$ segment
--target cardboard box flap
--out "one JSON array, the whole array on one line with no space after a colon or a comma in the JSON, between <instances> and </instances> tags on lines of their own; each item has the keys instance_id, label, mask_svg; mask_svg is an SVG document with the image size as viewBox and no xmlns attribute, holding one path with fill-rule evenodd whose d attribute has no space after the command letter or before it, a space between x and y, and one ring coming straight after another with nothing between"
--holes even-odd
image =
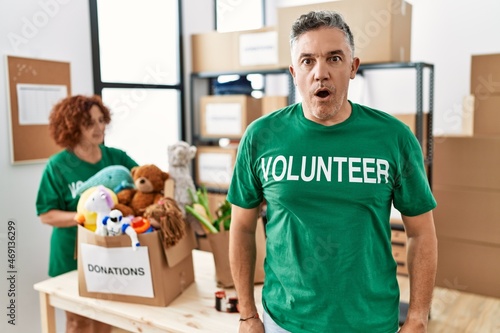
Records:
<instances>
[{"instance_id":1,"label":"cardboard box flap","mask_svg":"<svg viewBox=\"0 0 500 333\"><path fill-rule=\"evenodd\" d=\"M168 266L171 267L175 266L184 259L192 253L192 250L196 248L196 242L194 233L191 228L189 224L187 224L186 229L186 235L175 245L169 248L164 250Z\"/></svg>"}]
</instances>

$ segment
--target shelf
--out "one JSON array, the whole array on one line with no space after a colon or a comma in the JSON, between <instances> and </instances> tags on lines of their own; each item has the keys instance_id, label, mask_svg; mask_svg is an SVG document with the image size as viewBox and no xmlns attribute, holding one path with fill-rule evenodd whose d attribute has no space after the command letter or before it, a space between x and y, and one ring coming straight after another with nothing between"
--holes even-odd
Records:
<instances>
[{"instance_id":1,"label":"shelf","mask_svg":"<svg viewBox=\"0 0 500 333\"><path fill-rule=\"evenodd\" d=\"M416 118L415 135L422 148L424 146L423 130L424 128L424 71L429 72L428 79L427 122L426 153L424 157L424 162L427 169L428 182L432 188L433 146L433 133L434 91L434 65L429 63L421 62L390 62L384 63L361 64L356 74L361 75L368 71L383 70L414 69L416 73L416 80L415 84L416 96L415 116ZM278 69L269 69L245 71L223 72L202 72L192 73L190 82L191 122L191 139L193 144L218 145L218 139L211 139L201 138L199 134L199 113L195 110L199 110L199 97L202 95L209 95L213 94L213 81L223 75L237 75L244 76L252 74L273 75L288 74L288 104L295 104L295 87L288 68L280 68Z\"/></svg>"}]
</instances>

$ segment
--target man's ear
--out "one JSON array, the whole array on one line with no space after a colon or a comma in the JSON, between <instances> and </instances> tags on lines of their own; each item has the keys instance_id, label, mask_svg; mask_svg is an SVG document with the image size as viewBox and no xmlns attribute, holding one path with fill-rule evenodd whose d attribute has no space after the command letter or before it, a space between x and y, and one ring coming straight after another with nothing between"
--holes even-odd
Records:
<instances>
[{"instance_id":1,"label":"man's ear","mask_svg":"<svg viewBox=\"0 0 500 333\"><path fill-rule=\"evenodd\" d=\"M289 67L290 75L291 73L295 86L296 84L296 75L293 65L290 65Z\"/></svg>"},{"instance_id":2,"label":"man's ear","mask_svg":"<svg viewBox=\"0 0 500 333\"><path fill-rule=\"evenodd\" d=\"M355 77L360 64L360 59L356 57L354 57L352 63L351 68L350 79L354 79Z\"/></svg>"}]
</instances>

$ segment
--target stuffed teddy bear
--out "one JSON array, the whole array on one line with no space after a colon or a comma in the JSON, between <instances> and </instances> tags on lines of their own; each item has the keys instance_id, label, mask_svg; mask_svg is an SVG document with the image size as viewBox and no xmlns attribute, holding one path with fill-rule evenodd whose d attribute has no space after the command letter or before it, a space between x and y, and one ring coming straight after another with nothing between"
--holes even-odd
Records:
<instances>
[{"instance_id":1,"label":"stuffed teddy bear","mask_svg":"<svg viewBox=\"0 0 500 333\"><path fill-rule=\"evenodd\" d=\"M158 202L163 196L164 183L169 177L169 173L162 171L160 168L153 164L147 164L132 168L131 173L134 182L135 188L131 189L125 189L117 193L118 203L114 208L120 210L124 216L142 216L148 206Z\"/></svg>"},{"instance_id":2,"label":"stuffed teddy bear","mask_svg":"<svg viewBox=\"0 0 500 333\"><path fill-rule=\"evenodd\" d=\"M170 178L174 180L175 184L174 194L174 198L182 212L185 216L185 206L192 204L191 196L190 196L189 191L191 191L192 195L196 195L196 189L191 174L189 166L190 162L195 156L197 150L195 146L190 146L187 142L179 141L172 145L168 146L168 152L169 172Z\"/></svg>"}]
</instances>

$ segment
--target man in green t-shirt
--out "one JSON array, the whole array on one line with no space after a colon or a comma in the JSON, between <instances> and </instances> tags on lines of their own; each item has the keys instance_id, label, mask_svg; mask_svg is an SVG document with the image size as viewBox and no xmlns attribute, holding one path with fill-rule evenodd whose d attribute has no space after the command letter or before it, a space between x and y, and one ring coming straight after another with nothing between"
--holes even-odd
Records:
<instances>
[{"instance_id":1,"label":"man in green t-shirt","mask_svg":"<svg viewBox=\"0 0 500 333\"><path fill-rule=\"evenodd\" d=\"M262 117L250 124L241 141L228 197L233 206L232 213L230 251L231 268L239 300L240 332L289 332L348 332L393 333L398 330L399 289L396 277L396 266L391 249L390 212L392 205L401 212L408 238L408 262L411 285L409 312L401 333L426 332L437 262L437 246L432 213L436 205L427 180L420 145L409 128L395 118L383 112L350 102L347 98L349 81L355 77L360 61L354 54L354 43L350 29L338 13L319 11L303 15L292 25L291 42L292 63L290 70L303 101ZM267 233L265 268L266 277L263 289L264 324L259 319L253 293L253 273L255 266L255 231L259 208L264 201L266 205Z\"/></svg>"}]
</instances>

